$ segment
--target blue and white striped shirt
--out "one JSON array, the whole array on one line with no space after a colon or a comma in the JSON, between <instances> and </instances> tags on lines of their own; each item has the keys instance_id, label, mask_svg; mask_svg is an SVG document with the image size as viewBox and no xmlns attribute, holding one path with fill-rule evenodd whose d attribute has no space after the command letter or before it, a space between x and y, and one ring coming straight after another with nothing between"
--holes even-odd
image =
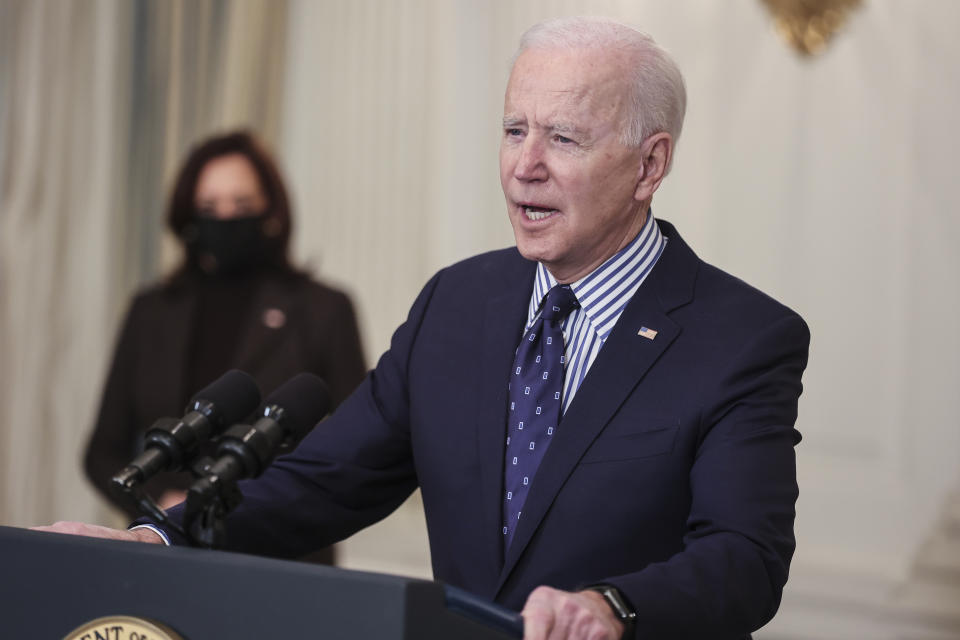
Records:
<instances>
[{"instance_id":1,"label":"blue and white striped shirt","mask_svg":"<svg viewBox=\"0 0 960 640\"><path fill-rule=\"evenodd\" d=\"M651 210L643 227L633 241L585 277L570 284L571 288L580 304L579 308L573 310L562 324L565 347L562 411L566 411L586 375L627 304L654 266L665 248L666 241L654 219ZM558 283L544 265L539 262L531 297L525 334L539 317L542 304L547 292Z\"/></svg>"}]
</instances>

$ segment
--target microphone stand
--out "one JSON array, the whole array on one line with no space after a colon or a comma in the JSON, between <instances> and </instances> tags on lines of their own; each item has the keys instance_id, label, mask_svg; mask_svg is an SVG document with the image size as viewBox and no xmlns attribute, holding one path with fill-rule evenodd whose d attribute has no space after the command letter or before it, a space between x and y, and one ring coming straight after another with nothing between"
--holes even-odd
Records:
<instances>
[{"instance_id":1,"label":"microphone stand","mask_svg":"<svg viewBox=\"0 0 960 640\"><path fill-rule=\"evenodd\" d=\"M112 478L111 485L115 495L144 515L159 524L169 527L198 546L210 549L222 548L225 538L224 518L243 500L238 487L239 473L232 468L230 459L214 462L212 458L204 456L196 460L191 469L191 474L198 480L192 484L187 493L182 526L170 519L166 511L142 489L140 474L136 468L126 467Z\"/></svg>"},{"instance_id":2,"label":"microphone stand","mask_svg":"<svg viewBox=\"0 0 960 640\"><path fill-rule=\"evenodd\" d=\"M160 524L167 526L183 536L187 535L181 526L170 520L165 510L152 498L144 492L140 484L137 470L127 467L112 478L111 485L114 495L143 514Z\"/></svg>"},{"instance_id":3,"label":"microphone stand","mask_svg":"<svg viewBox=\"0 0 960 640\"><path fill-rule=\"evenodd\" d=\"M238 485L240 473L232 459L222 459L215 462L210 458L201 458L193 468L193 474L198 480L192 484L187 493L184 513L183 526L187 536L197 545L209 549L223 548L226 534L225 517L243 501Z\"/></svg>"},{"instance_id":4,"label":"microphone stand","mask_svg":"<svg viewBox=\"0 0 960 640\"><path fill-rule=\"evenodd\" d=\"M197 479L188 490L184 515L184 528L192 542L206 548L219 548L223 546L226 534L224 521L226 517L243 500L238 485L239 479L257 477L276 455L290 450L299 439L295 434L287 434L279 424L286 414L285 408L275 405L268 405L264 410L263 417L252 425L241 423L232 426L220 438L216 460L202 458L193 465L192 472Z\"/></svg>"}]
</instances>

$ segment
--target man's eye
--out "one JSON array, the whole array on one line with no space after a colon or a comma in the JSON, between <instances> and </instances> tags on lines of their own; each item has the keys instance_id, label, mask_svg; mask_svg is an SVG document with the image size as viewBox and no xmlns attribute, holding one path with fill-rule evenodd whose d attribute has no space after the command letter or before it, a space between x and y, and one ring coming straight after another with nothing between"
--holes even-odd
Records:
<instances>
[{"instance_id":1,"label":"man's eye","mask_svg":"<svg viewBox=\"0 0 960 640\"><path fill-rule=\"evenodd\" d=\"M564 144L571 144L575 143L575 141L565 136L558 134L554 136L555 141Z\"/></svg>"},{"instance_id":2,"label":"man's eye","mask_svg":"<svg viewBox=\"0 0 960 640\"><path fill-rule=\"evenodd\" d=\"M523 136L523 130L518 128L508 128L505 130L505 134L510 137Z\"/></svg>"}]
</instances>

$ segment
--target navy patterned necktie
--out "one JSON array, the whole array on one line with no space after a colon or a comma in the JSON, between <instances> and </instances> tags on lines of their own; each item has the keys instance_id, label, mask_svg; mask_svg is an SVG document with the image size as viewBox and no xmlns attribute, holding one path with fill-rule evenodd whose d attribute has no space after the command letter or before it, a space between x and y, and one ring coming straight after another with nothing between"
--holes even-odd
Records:
<instances>
[{"instance_id":1,"label":"navy patterned necktie","mask_svg":"<svg viewBox=\"0 0 960 640\"><path fill-rule=\"evenodd\" d=\"M556 285L547 293L540 317L525 335L518 348L509 384L509 404L506 447L505 488L503 519L504 549L508 548L519 520L532 480L561 418L564 353L564 343L561 325L564 319L579 303L568 285Z\"/></svg>"}]
</instances>

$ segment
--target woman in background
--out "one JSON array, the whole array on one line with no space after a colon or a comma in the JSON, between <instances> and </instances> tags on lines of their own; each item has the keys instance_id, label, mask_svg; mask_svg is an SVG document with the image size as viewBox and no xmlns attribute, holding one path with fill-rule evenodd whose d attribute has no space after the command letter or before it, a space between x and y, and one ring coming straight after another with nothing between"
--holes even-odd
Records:
<instances>
[{"instance_id":1,"label":"woman in background","mask_svg":"<svg viewBox=\"0 0 960 640\"><path fill-rule=\"evenodd\" d=\"M85 460L87 476L106 498L132 516L140 515L115 499L109 488L110 478L139 452L145 430L160 416L180 417L192 395L232 367L251 373L265 396L295 374L306 370L317 374L327 382L335 406L361 382L365 367L353 306L345 294L317 282L291 266L287 255L292 220L287 193L275 163L250 134L238 132L205 140L191 151L177 178L169 206L167 223L185 248L184 262L168 280L136 294L120 335ZM146 484L147 490L164 508L181 501L192 479L189 473L157 475Z\"/></svg>"}]
</instances>

